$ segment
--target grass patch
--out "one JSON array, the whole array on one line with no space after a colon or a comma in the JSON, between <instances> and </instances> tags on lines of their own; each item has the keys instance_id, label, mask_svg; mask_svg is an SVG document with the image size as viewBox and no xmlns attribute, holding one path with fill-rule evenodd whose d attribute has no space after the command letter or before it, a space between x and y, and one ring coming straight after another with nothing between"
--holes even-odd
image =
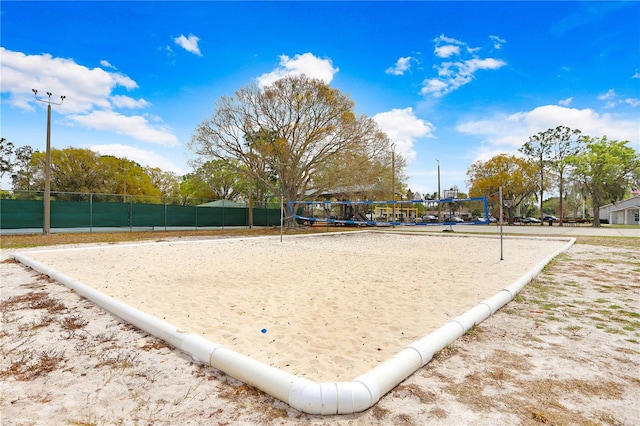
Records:
<instances>
[{"instance_id":1,"label":"grass patch","mask_svg":"<svg viewBox=\"0 0 640 426\"><path fill-rule=\"evenodd\" d=\"M20 324L17 331L24 332L32 331L37 329L46 327L55 322L55 317L48 314L44 314L38 319L26 324Z\"/></svg>"},{"instance_id":2,"label":"grass patch","mask_svg":"<svg viewBox=\"0 0 640 426\"><path fill-rule=\"evenodd\" d=\"M637 249L638 242L638 238L630 237L607 237L585 236L577 236L576 239L576 244L580 244L621 248Z\"/></svg>"},{"instance_id":3,"label":"grass patch","mask_svg":"<svg viewBox=\"0 0 640 426\"><path fill-rule=\"evenodd\" d=\"M458 349L451 345L449 345L438 351L433 355L432 360L443 361L458 353Z\"/></svg>"},{"instance_id":4,"label":"grass patch","mask_svg":"<svg viewBox=\"0 0 640 426\"><path fill-rule=\"evenodd\" d=\"M426 391L418 386L414 384L401 384L392 391L397 395L402 398L411 397L417 398L420 403L431 403L436 401L436 396L434 392L430 391Z\"/></svg>"},{"instance_id":5,"label":"grass patch","mask_svg":"<svg viewBox=\"0 0 640 426\"><path fill-rule=\"evenodd\" d=\"M462 340L466 341L470 341L477 340L481 335L483 331L478 324L474 324L471 328L469 328L461 338Z\"/></svg>"},{"instance_id":6,"label":"grass patch","mask_svg":"<svg viewBox=\"0 0 640 426\"><path fill-rule=\"evenodd\" d=\"M52 314L66 310L66 307L59 301L50 297L45 291L40 291L36 292L30 292L26 294L12 297L5 300L0 303L0 309L4 312L8 312L26 308L31 309L43 309Z\"/></svg>"},{"instance_id":7,"label":"grass patch","mask_svg":"<svg viewBox=\"0 0 640 426\"><path fill-rule=\"evenodd\" d=\"M579 331L583 329L583 327L576 325L571 325L573 326L568 326L564 328L566 330L570 332L573 336L577 336Z\"/></svg>"},{"instance_id":8,"label":"grass patch","mask_svg":"<svg viewBox=\"0 0 640 426\"><path fill-rule=\"evenodd\" d=\"M63 329L70 332L84 328L88 323L88 321L84 319L77 315L72 315L74 316L69 316L62 319L60 323Z\"/></svg>"},{"instance_id":9,"label":"grass patch","mask_svg":"<svg viewBox=\"0 0 640 426\"><path fill-rule=\"evenodd\" d=\"M119 353L114 357L105 356L94 366L97 368L105 366L110 367L117 370L124 370L133 367L136 363L138 354L130 353Z\"/></svg>"},{"instance_id":10,"label":"grass patch","mask_svg":"<svg viewBox=\"0 0 640 426\"><path fill-rule=\"evenodd\" d=\"M29 381L51 372L55 370L64 359L64 353L51 350L37 353L23 352L17 360L11 362L7 369L0 371L0 378L6 378L11 377L18 381Z\"/></svg>"}]
</instances>

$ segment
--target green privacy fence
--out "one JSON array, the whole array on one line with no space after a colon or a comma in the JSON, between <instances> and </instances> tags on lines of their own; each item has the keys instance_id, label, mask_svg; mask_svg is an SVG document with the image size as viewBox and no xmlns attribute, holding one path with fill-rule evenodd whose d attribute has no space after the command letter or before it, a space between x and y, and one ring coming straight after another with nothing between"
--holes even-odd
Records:
<instances>
[{"instance_id":1,"label":"green privacy fence","mask_svg":"<svg viewBox=\"0 0 640 426\"><path fill-rule=\"evenodd\" d=\"M84 228L115 227L146 228L191 227L195 228L204 227L249 226L249 206L243 205L230 207L224 205L219 207L203 206L190 206L134 202L134 197L119 197L120 202L94 201L92 196L88 196L88 201L62 201L52 199L50 203L50 228ZM44 204L42 200L9 199L0 199L0 229L43 228ZM277 206L253 207L253 226L276 226L280 224L280 211Z\"/></svg>"}]
</instances>

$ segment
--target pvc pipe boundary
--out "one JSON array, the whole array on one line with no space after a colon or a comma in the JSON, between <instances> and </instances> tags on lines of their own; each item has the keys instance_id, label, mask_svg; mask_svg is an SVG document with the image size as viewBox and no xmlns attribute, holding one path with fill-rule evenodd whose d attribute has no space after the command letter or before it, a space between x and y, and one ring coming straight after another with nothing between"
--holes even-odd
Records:
<instances>
[{"instance_id":1,"label":"pvc pipe boundary","mask_svg":"<svg viewBox=\"0 0 640 426\"><path fill-rule=\"evenodd\" d=\"M143 312L98 291L21 253L14 253L10 257L63 284L112 314L190 355L195 361L209 365L243 382L253 386L305 413L323 415L350 414L363 411L371 407L384 395L413 373L428 363L434 355L508 303L557 255L568 250L576 241L572 237L566 244L546 257L523 275L492 297L481 302L470 310L451 320L435 331L412 343L385 361L349 382L315 382L270 366L203 338ZM543 238L563 241L566 238Z\"/></svg>"}]
</instances>

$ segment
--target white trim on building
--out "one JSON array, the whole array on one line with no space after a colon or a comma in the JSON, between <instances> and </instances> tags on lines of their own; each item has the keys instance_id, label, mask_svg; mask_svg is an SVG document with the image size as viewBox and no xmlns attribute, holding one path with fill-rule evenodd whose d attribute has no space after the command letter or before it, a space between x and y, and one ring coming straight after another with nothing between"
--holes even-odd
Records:
<instances>
[{"instance_id":1,"label":"white trim on building","mask_svg":"<svg viewBox=\"0 0 640 426\"><path fill-rule=\"evenodd\" d=\"M600 219L608 219L609 224L624 224L628 225L631 224L640 225L640 195L627 199L600 207L599 213L600 215Z\"/></svg>"}]
</instances>

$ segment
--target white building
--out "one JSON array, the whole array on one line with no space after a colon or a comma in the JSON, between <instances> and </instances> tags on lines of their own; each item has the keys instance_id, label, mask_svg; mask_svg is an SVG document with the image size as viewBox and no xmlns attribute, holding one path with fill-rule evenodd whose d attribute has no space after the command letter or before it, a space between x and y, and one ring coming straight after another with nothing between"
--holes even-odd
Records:
<instances>
[{"instance_id":1,"label":"white building","mask_svg":"<svg viewBox=\"0 0 640 426\"><path fill-rule=\"evenodd\" d=\"M607 219L609 224L631 224L640 225L640 195L600 207L599 213L602 220Z\"/></svg>"}]
</instances>

